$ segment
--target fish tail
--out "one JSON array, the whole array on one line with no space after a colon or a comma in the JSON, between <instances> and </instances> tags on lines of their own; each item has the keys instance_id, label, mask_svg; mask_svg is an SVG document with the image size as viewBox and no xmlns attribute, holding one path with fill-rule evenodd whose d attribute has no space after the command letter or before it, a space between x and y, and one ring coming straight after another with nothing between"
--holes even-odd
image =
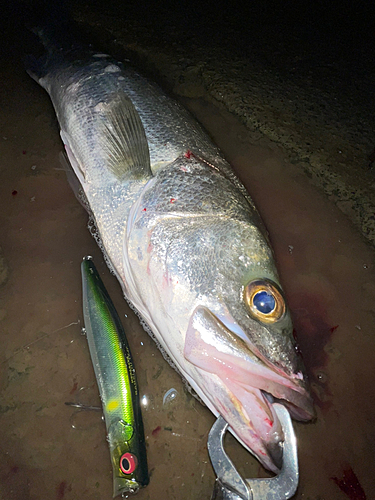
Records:
<instances>
[{"instance_id":1,"label":"fish tail","mask_svg":"<svg viewBox=\"0 0 375 500\"><path fill-rule=\"evenodd\" d=\"M27 72L38 84L44 75L45 77L46 72L45 68L46 68L47 57L45 56L39 57L39 58L33 55L29 54L24 57L24 64Z\"/></svg>"},{"instance_id":2,"label":"fish tail","mask_svg":"<svg viewBox=\"0 0 375 500\"><path fill-rule=\"evenodd\" d=\"M60 19L60 25L57 21L58 16L56 8L53 12L48 12L42 9L36 14L31 14L29 19L25 23L28 30L35 35L33 42L35 52L43 55L37 56L33 54L27 54L24 58L24 65L28 74L38 83L41 83L41 79L48 73L48 64L51 59L58 56L59 50L66 49L67 41L63 42L62 30L67 29L68 25L66 19L68 19L65 9L60 6L58 10ZM70 34L69 29L65 33Z\"/></svg>"},{"instance_id":3,"label":"fish tail","mask_svg":"<svg viewBox=\"0 0 375 500\"><path fill-rule=\"evenodd\" d=\"M82 33L74 20L70 11L68 2L63 0L55 5L51 9L51 5L43 6L34 12L29 11L29 18L25 21L25 25L28 30L33 33L42 47L43 54L40 58L33 55L27 55L24 59L26 69L29 75L39 83L48 70L48 65L51 60L62 59L64 53L71 51L81 50L87 45L84 40Z\"/></svg>"},{"instance_id":4,"label":"fish tail","mask_svg":"<svg viewBox=\"0 0 375 500\"><path fill-rule=\"evenodd\" d=\"M40 42L48 52L53 52L57 49L61 49L65 50L78 39L77 36L79 31L73 18L69 1L65 0L58 1L60 2L40 4L37 9L29 9L26 15L29 16L25 20L25 24L27 29L36 35Z\"/></svg>"}]
</instances>

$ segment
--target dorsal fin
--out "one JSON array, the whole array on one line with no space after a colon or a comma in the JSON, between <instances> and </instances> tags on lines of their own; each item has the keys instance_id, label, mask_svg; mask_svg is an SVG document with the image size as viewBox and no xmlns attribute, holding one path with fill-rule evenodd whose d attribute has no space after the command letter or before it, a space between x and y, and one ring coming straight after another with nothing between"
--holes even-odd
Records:
<instances>
[{"instance_id":1,"label":"dorsal fin","mask_svg":"<svg viewBox=\"0 0 375 500\"><path fill-rule=\"evenodd\" d=\"M102 147L107 155L108 163L108 167L115 176L120 180L132 180L152 177L148 144L144 128L139 115L130 99L122 91L112 96L110 100L100 105L100 114L102 118L103 133L98 135L102 138Z\"/></svg>"}]
</instances>

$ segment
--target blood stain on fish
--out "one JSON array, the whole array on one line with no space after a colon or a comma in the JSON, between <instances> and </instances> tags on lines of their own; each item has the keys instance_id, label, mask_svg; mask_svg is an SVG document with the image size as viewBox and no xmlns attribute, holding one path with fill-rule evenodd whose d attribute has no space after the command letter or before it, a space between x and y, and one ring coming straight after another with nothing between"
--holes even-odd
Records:
<instances>
[{"instance_id":1,"label":"blood stain on fish","mask_svg":"<svg viewBox=\"0 0 375 500\"><path fill-rule=\"evenodd\" d=\"M331 477L330 479L347 495L350 500L366 500L366 495L355 473L350 465L346 465L343 471L343 475L341 479L337 477Z\"/></svg>"},{"instance_id":2,"label":"blood stain on fish","mask_svg":"<svg viewBox=\"0 0 375 500\"><path fill-rule=\"evenodd\" d=\"M15 196L19 193L18 192L17 190L13 190L11 194L13 195L11 196Z\"/></svg>"}]
</instances>

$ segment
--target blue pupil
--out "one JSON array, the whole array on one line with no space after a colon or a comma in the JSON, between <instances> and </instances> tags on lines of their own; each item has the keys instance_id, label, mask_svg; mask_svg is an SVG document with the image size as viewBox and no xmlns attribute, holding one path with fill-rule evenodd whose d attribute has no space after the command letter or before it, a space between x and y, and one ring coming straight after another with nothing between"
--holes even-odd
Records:
<instances>
[{"instance_id":1,"label":"blue pupil","mask_svg":"<svg viewBox=\"0 0 375 500\"><path fill-rule=\"evenodd\" d=\"M270 294L265 291L261 291L261 292L256 293L253 299L253 303L257 310L262 313L264 314L268 314L274 310L276 305L276 302L274 297Z\"/></svg>"}]
</instances>

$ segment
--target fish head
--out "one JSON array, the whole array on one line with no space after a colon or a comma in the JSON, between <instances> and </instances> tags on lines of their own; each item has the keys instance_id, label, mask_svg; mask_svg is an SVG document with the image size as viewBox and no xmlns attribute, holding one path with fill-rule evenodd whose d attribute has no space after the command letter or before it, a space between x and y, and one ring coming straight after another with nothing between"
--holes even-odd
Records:
<instances>
[{"instance_id":1,"label":"fish head","mask_svg":"<svg viewBox=\"0 0 375 500\"><path fill-rule=\"evenodd\" d=\"M314 414L302 361L296 348L291 317L276 269L275 262L268 238L256 210L229 180L212 169L200 165L180 162L173 172L161 172L153 181L134 214L125 252L130 261L137 295L141 298L136 306L152 327L153 332L174 363L201 398L215 414L221 414L227 421L236 437L252 451L269 470L278 471L281 464L283 434L280 423L270 403L270 397L284 402L294 418L309 420Z\"/></svg>"},{"instance_id":2,"label":"fish head","mask_svg":"<svg viewBox=\"0 0 375 500\"><path fill-rule=\"evenodd\" d=\"M276 271L273 254L266 238L258 227L243 221L222 219L215 222L210 236L207 228L201 241L198 267L192 272L192 276L199 276L199 269L205 268L204 286L199 282L199 298L190 316L185 338L184 353L185 359L206 373L206 384L216 407L231 426L234 432L260 459L270 469L276 472L281 465L283 435L280 423L271 403L272 399L283 402L295 419L308 420L314 416L313 404L309 394L304 367L295 342L290 312ZM219 240L213 236L221 232ZM206 259L204 248L208 251ZM214 375L217 383L215 387Z\"/></svg>"}]
</instances>

